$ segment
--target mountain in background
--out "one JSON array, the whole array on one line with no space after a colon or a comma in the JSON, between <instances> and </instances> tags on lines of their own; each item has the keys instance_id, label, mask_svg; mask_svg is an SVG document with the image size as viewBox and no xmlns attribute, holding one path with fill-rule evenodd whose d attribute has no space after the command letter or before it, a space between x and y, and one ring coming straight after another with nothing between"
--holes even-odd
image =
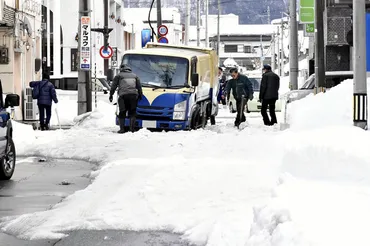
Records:
<instances>
[{"instance_id":1,"label":"mountain in background","mask_svg":"<svg viewBox=\"0 0 370 246\"><path fill-rule=\"evenodd\" d=\"M222 14L229 14L231 13L239 16L240 24L268 24L268 6L270 10L270 20L281 18L281 12L288 12L288 4L289 0L221 0L221 6ZM183 20L185 19L186 9L186 0L162 0L162 8L176 7L179 8ZM149 8L152 2L151 0L124 0L124 8ZM191 0L191 25L195 25L196 15L196 0ZM218 14L217 4L218 0L209 0L209 14ZM204 1L201 1L201 14L204 14ZM154 2L153 8L156 8L156 0ZM152 16L157 13L152 12Z\"/></svg>"}]
</instances>

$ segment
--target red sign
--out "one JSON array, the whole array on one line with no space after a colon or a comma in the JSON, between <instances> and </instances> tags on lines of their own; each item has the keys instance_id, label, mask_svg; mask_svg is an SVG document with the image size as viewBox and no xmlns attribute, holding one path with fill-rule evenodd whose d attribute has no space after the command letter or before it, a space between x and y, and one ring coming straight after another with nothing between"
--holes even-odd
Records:
<instances>
[{"instance_id":1,"label":"red sign","mask_svg":"<svg viewBox=\"0 0 370 246\"><path fill-rule=\"evenodd\" d=\"M101 47L99 52L101 57L105 59L107 59L111 58L113 54L113 50L112 47L108 46L106 51L104 51L104 46Z\"/></svg>"},{"instance_id":2,"label":"red sign","mask_svg":"<svg viewBox=\"0 0 370 246\"><path fill-rule=\"evenodd\" d=\"M166 25L160 25L158 28L158 33L160 36L164 36L167 35L168 31L168 29Z\"/></svg>"}]
</instances>

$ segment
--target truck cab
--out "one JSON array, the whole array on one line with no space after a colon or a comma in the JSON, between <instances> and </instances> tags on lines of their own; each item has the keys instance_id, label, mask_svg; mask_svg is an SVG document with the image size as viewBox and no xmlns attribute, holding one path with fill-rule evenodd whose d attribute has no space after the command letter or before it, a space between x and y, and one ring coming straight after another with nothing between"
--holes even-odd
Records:
<instances>
[{"instance_id":1,"label":"truck cab","mask_svg":"<svg viewBox=\"0 0 370 246\"><path fill-rule=\"evenodd\" d=\"M148 43L145 48L137 50L130 50L125 53L122 59L122 64L127 64L138 77L139 77L143 91L143 98L138 102L136 128L143 128L163 130L180 130L197 129L203 127L211 117L215 117L218 112L217 94L219 85L217 73L218 69L217 63L218 59L213 49L184 46L179 46L155 43ZM119 109L117 104L116 123L118 126L118 117ZM129 119L126 119L125 125L129 127Z\"/></svg>"}]
</instances>

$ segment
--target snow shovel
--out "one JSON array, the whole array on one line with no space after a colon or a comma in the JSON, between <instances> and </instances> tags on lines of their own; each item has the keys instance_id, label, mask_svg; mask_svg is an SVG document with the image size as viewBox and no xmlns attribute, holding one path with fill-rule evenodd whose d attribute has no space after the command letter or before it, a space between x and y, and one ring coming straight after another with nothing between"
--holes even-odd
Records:
<instances>
[{"instance_id":1,"label":"snow shovel","mask_svg":"<svg viewBox=\"0 0 370 246\"><path fill-rule=\"evenodd\" d=\"M57 118L59 126L59 129L62 129L59 117L58 109L59 108L55 107L55 111Z\"/></svg>"}]
</instances>

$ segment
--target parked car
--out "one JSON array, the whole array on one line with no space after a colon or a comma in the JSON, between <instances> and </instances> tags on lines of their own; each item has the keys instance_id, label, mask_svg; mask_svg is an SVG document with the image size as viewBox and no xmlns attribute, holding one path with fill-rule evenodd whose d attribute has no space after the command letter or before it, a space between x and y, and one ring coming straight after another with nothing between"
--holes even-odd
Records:
<instances>
[{"instance_id":1,"label":"parked car","mask_svg":"<svg viewBox=\"0 0 370 246\"><path fill-rule=\"evenodd\" d=\"M15 169L16 159L16 153L15 146L13 140L13 129L11 119L11 114L13 115L14 111L14 107L19 106L20 102L20 97L16 94L7 94L5 98L5 103L3 97L3 93L1 79L0 81L0 180L9 180L13 175ZM11 111L10 114L6 109L10 107Z\"/></svg>"},{"instance_id":2,"label":"parked car","mask_svg":"<svg viewBox=\"0 0 370 246\"><path fill-rule=\"evenodd\" d=\"M258 103L259 98L259 94L261 79L263 78L259 77L248 77L251 82L252 82L253 86L254 94L254 98L252 101L248 101L248 110L251 112L260 112L262 105L259 101ZM236 106L236 102L231 91L230 96L229 105L229 110L231 113L235 113L237 111ZM281 104L280 100L277 100L275 106L276 104L276 110L277 112L281 111Z\"/></svg>"},{"instance_id":3,"label":"parked car","mask_svg":"<svg viewBox=\"0 0 370 246\"><path fill-rule=\"evenodd\" d=\"M316 80L315 78L315 74L312 74L305 82L301 88L297 90L293 90L288 92L284 94L281 98L286 100L287 104L297 100L304 98L314 92ZM349 79L353 79L353 71L327 71L325 74L325 88L328 90L333 87L339 84L343 81Z\"/></svg>"}]
</instances>

